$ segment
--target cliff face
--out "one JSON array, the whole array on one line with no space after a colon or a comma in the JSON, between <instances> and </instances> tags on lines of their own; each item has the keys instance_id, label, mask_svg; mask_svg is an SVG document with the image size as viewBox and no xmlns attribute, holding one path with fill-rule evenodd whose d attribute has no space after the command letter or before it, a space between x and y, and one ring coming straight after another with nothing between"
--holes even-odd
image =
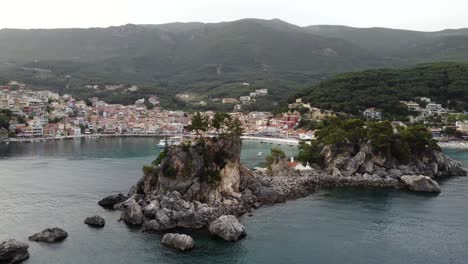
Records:
<instances>
[{"instance_id":1,"label":"cliff face","mask_svg":"<svg viewBox=\"0 0 468 264\"><path fill-rule=\"evenodd\" d=\"M185 228L196 229L210 226L214 221L222 219L223 216L230 215L237 217L264 204L275 203L308 195L314 188L314 177L309 175L303 176L296 173L282 173L290 169L285 161L281 162L275 166L276 174L270 175L252 172L240 164L241 141L239 137L224 139L206 139L194 145L184 145L170 148L157 167L145 167L143 177L130 191L128 200L118 206L122 211L121 219L130 225L142 225L144 231L163 231L175 228ZM228 231L233 226L229 223L224 225Z\"/></svg>"},{"instance_id":2,"label":"cliff face","mask_svg":"<svg viewBox=\"0 0 468 264\"><path fill-rule=\"evenodd\" d=\"M190 201L196 200L205 203L212 204L222 199L222 196L230 195L239 192L240 176L240 161L241 141L239 137L225 139L206 139L197 143L193 146L178 146L170 148L166 156L161 162L159 166L152 171L146 172L139 184L140 192L146 195L152 194L155 195L176 191L182 195L185 200Z\"/></svg>"}]
</instances>

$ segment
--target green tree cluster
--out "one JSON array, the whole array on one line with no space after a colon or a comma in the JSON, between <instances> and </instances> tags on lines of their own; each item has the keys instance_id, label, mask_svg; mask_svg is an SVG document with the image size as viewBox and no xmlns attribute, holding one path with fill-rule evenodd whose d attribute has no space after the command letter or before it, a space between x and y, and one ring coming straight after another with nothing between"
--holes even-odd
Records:
<instances>
[{"instance_id":1,"label":"green tree cluster","mask_svg":"<svg viewBox=\"0 0 468 264\"><path fill-rule=\"evenodd\" d=\"M403 162L408 162L412 156L417 156L428 150L433 150L440 151L440 148L432 138L431 134L424 125L410 125L406 127L400 127L394 128L390 121L368 122L366 123L358 119L348 119L332 118L324 122L325 127L316 132L316 140L312 140L310 144L300 144L299 160L305 162L318 163L321 158L319 154L321 150L321 146L330 145L337 151L346 146L352 146L354 150L359 150L364 143L370 143L375 153L392 156Z\"/></svg>"},{"instance_id":2,"label":"green tree cluster","mask_svg":"<svg viewBox=\"0 0 468 264\"><path fill-rule=\"evenodd\" d=\"M272 165L277 163L281 160L285 158L286 158L286 154L280 148L276 147L275 147L270 150L270 154L265 157L267 164L268 168L272 169L271 168Z\"/></svg>"},{"instance_id":3,"label":"green tree cluster","mask_svg":"<svg viewBox=\"0 0 468 264\"><path fill-rule=\"evenodd\" d=\"M0 110L0 129L2 128L7 130L9 129L10 121L12 116L12 112L9 110Z\"/></svg>"},{"instance_id":4,"label":"green tree cluster","mask_svg":"<svg viewBox=\"0 0 468 264\"><path fill-rule=\"evenodd\" d=\"M203 134L211 129L214 129L216 134L221 137L237 137L242 135L244 131L242 124L238 118L232 118L229 114L222 112L217 112L211 119L207 116L203 115L199 112L196 112L192 117L191 124L186 127L187 131L195 132L195 133L199 139Z\"/></svg>"},{"instance_id":5,"label":"green tree cluster","mask_svg":"<svg viewBox=\"0 0 468 264\"><path fill-rule=\"evenodd\" d=\"M311 164L316 164L320 166L324 165L323 164L323 156L321 152L322 151L322 147L318 141L317 140L314 140L310 141L302 141L299 143L299 147L298 160L304 165L308 163Z\"/></svg>"}]
</instances>

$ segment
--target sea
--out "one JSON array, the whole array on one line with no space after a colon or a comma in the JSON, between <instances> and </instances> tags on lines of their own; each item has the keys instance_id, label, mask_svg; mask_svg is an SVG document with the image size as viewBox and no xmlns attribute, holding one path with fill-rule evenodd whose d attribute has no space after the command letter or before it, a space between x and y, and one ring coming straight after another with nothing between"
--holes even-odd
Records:
<instances>
[{"instance_id":1,"label":"sea","mask_svg":"<svg viewBox=\"0 0 468 264\"><path fill-rule=\"evenodd\" d=\"M321 189L310 196L280 204L264 207L241 219L248 232L245 239L233 243L214 238L204 230L187 232L196 240L196 247L190 252L179 252L161 245L161 235L143 233L118 221L121 212L103 209L97 205L97 201L110 194L120 192L125 193L142 177L142 166L153 161L159 151L155 146L159 139L153 138L101 138L20 144L0 145L0 241L10 238L29 243L30 258L22 263L31 264L131 264L228 263L270 264L274 263L295 264L323 263L338 264L400 264L404 263L423 264L445 264L468 263L468 177L454 177L441 182L442 192L438 195L427 195L394 190L342 188ZM241 160L247 167L264 166L265 157L273 146L282 148L290 158L297 153L297 147L244 140ZM29 242L27 237L46 228L58 226L69 232L69 237L61 243L51 244ZM99 215L106 219L106 226L101 229L90 228L83 223L85 217ZM468 165L468 151L451 149L446 154Z\"/></svg>"}]
</instances>

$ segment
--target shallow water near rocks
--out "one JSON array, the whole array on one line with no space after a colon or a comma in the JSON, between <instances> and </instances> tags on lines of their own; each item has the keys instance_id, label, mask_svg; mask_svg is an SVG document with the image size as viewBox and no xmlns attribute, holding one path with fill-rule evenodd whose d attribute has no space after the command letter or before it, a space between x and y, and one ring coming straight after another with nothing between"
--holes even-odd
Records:
<instances>
[{"instance_id":1,"label":"shallow water near rocks","mask_svg":"<svg viewBox=\"0 0 468 264\"><path fill-rule=\"evenodd\" d=\"M30 264L102 264L133 263L137 264L162 263L354 263L468 263L468 177L457 177L441 182L442 192L439 196L416 194L385 190L368 190L344 188L321 190L309 197L262 208L243 218L248 234L245 239L237 243L229 243L213 238L204 231L191 232L196 241L196 248L191 252L179 253L160 244L161 235L142 233L117 221L121 213L103 209L96 204L99 199L114 192L126 192L141 176L141 166L152 161L157 153L153 145L159 141L149 138L110 138L97 141L71 141L0 145L0 240L11 238L27 242L27 237L48 227L58 226L63 228L71 234L63 243L47 244L29 242L31 258L23 263ZM265 157L257 157L258 151L266 155L273 145L254 142L244 142L242 160L249 167L261 165ZM91 228L83 223L85 217L98 214L106 219L106 226L102 229ZM468 152L452 151L448 154L468 165ZM283 146L290 157L296 152L294 147Z\"/></svg>"}]
</instances>

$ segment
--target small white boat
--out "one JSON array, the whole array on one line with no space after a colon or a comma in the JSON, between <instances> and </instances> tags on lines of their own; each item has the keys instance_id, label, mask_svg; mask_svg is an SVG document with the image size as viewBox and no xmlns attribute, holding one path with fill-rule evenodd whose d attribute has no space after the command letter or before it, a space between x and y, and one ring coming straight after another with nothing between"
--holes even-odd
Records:
<instances>
[{"instance_id":1,"label":"small white boat","mask_svg":"<svg viewBox=\"0 0 468 264\"><path fill-rule=\"evenodd\" d=\"M175 146L180 145L182 141L182 137L179 137L175 136L177 137L172 137L165 139L161 139L159 143L155 145L157 146L155 147L161 148L165 148L167 146Z\"/></svg>"},{"instance_id":2,"label":"small white boat","mask_svg":"<svg viewBox=\"0 0 468 264\"><path fill-rule=\"evenodd\" d=\"M262 152L258 152L257 155L257 157L260 157L264 154Z\"/></svg>"}]
</instances>

